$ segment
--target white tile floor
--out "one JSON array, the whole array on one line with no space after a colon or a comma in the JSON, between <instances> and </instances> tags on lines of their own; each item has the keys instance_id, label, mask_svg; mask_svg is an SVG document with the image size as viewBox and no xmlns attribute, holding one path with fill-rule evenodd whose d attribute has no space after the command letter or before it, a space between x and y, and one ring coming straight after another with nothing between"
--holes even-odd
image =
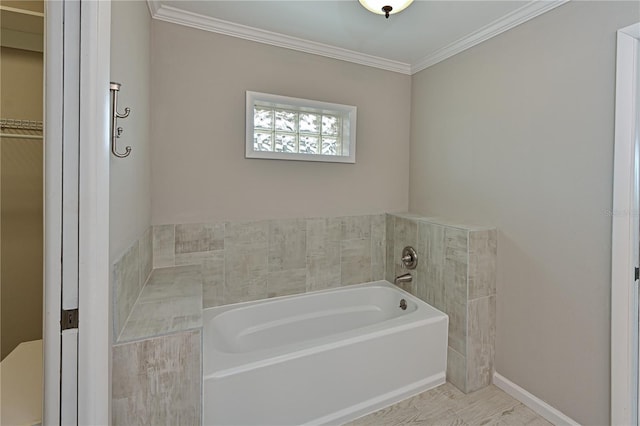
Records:
<instances>
[{"instance_id":1,"label":"white tile floor","mask_svg":"<svg viewBox=\"0 0 640 426\"><path fill-rule=\"evenodd\" d=\"M438 387L356 420L347 425L352 426L387 426L414 425L489 426L550 426L550 423L521 403L493 385L466 395L449 383Z\"/></svg>"}]
</instances>

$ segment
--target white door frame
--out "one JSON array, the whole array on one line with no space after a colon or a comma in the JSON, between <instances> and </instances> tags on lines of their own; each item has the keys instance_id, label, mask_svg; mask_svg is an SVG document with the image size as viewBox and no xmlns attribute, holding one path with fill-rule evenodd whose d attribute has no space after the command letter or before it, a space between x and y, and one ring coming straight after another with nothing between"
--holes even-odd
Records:
<instances>
[{"instance_id":1,"label":"white door frame","mask_svg":"<svg viewBox=\"0 0 640 426\"><path fill-rule=\"evenodd\" d=\"M638 266L638 223L639 219L638 202L638 171L640 167L638 155L638 132L640 124L638 117L638 92L639 88L638 49L640 45L640 23L619 30L617 40L614 176L612 220L612 277L611 310L611 425L625 425L638 424L638 317L637 286L634 279L634 268Z\"/></svg>"},{"instance_id":2,"label":"white door frame","mask_svg":"<svg viewBox=\"0 0 640 426\"><path fill-rule=\"evenodd\" d=\"M78 307L79 311L77 380L78 384L78 425L107 425L111 423L110 417L111 301L109 261L109 121L110 17L111 9L110 1L81 0L80 34L80 105L79 206L76 219L79 225L78 244ZM61 372L60 341L61 295L62 283L61 266L62 222L68 213L62 210L66 200L62 190L62 112L63 42L62 37L64 1L46 2L45 37L45 206L44 367L44 395L43 424L60 424L60 405L65 397L60 391L61 378L65 373Z\"/></svg>"},{"instance_id":3,"label":"white door frame","mask_svg":"<svg viewBox=\"0 0 640 426\"><path fill-rule=\"evenodd\" d=\"M109 260L109 215L110 111L110 57L111 1L83 0L81 8L80 161L79 256L79 307L78 382L78 422L82 425L110 425L111 381L111 286Z\"/></svg>"}]
</instances>

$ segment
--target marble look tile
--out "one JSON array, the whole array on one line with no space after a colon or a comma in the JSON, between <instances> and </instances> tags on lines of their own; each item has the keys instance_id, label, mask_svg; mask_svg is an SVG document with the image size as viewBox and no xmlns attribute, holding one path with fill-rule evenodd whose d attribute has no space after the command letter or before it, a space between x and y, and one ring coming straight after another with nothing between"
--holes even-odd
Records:
<instances>
[{"instance_id":1,"label":"marble look tile","mask_svg":"<svg viewBox=\"0 0 640 426\"><path fill-rule=\"evenodd\" d=\"M327 218L323 219L308 219L306 224L307 228L306 263L307 274L306 281L306 291L313 291L331 288L339 287L341 283L340 263L341 235L341 220L338 218Z\"/></svg>"},{"instance_id":2,"label":"marble look tile","mask_svg":"<svg viewBox=\"0 0 640 426\"><path fill-rule=\"evenodd\" d=\"M363 239L359 240L345 240L341 242L341 281L342 285L347 285L367 282L371 281L371 246L370 239Z\"/></svg>"},{"instance_id":3,"label":"marble look tile","mask_svg":"<svg viewBox=\"0 0 640 426\"><path fill-rule=\"evenodd\" d=\"M224 265L225 277L225 285L224 289L225 303L234 303L267 298L268 250L268 221L256 222L228 223L225 232L225 261Z\"/></svg>"},{"instance_id":4,"label":"marble look tile","mask_svg":"<svg viewBox=\"0 0 640 426\"><path fill-rule=\"evenodd\" d=\"M438 225L424 222L418 223L418 253L419 257L418 268L418 284L417 293L418 297L440 310L445 310L444 299L445 284L444 273L444 255L445 251L444 234L444 228Z\"/></svg>"},{"instance_id":5,"label":"marble look tile","mask_svg":"<svg viewBox=\"0 0 640 426\"><path fill-rule=\"evenodd\" d=\"M342 218L311 218L306 220L307 242L307 254L313 255L318 254L324 254L326 250L326 244L332 242L340 242L342 238Z\"/></svg>"},{"instance_id":6,"label":"marble look tile","mask_svg":"<svg viewBox=\"0 0 640 426\"><path fill-rule=\"evenodd\" d=\"M464 356L450 347L447 347L447 364L446 373L447 381L451 383L461 391L466 393L466 361Z\"/></svg>"},{"instance_id":7,"label":"marble look tile","mask_svg":"<svg viewBox=\"0 0 640 426\"><path fill-rule=\"evenodd\" d=\"M371 235L371 216L367 215L362 215L360 216L352 216L342 217L342 240L361 239L369 239Z\"/></svg>"},{"instance_id":8,"label":"marble look tile","mask_svg":"<svg viewBox=\"0 0 640 426\"><path fill-rule=\"evenodd\" d=\"M140 290L143 287L152 271L153 265L153 240L152 227L148 227L139 239L138 243L139 245L139 264Z\"/></svg>"},{"instance_id":9,"label":"marble look tile","mask_svg":"<svg viewBox=\"0 0 640 426\"><path fill-rule=\"evenodd\" d=\"M469 299L474 299L490 295L495 294L496 284L497 239L497 232L494 230L474 231L469 232Z\"/></svg>"},{"instance_id":10,"label":"marble look tile","mask_svg":"<svg viewBox=\"0 0 640 426\"><path fill-rule=\"evenodd\" d=\"M176 297L187 297L198 296L201 289L201 279L200 267L193 265L180 266L156 269L152 272L150 279L138 298L138 303L154 302Z\"/></svg>"},{"instance_id":11,"label":"marble look tile","mask_svg":"<svg viewBox=\"0 0 640 426\"><path fill-rule=\"evenodd\" d=\"M137 240L114 265L114 296L115 300L114 313L114 336L118 336L123 329L128 318L141 291L139 265L139 245Z\"/></svg>"},{"instance_id":12,"label":"marble look tile","mask_svg":"<svg viewBox=\"0 0 640 426\"><path fill-rule=\"evenodd\" d=\"M225 248L235 248L239 246L267 244L268 242L269 221L255 221L253 222L230 222L226 223L224 240Z\"/></svg>"},{"instance_id":13,"label":"marble look tile","mask_svg":"<svg viewBox=\"0 0 640 426\"><path fill-rule=\"evenodd\" d=\"M215 250L217 251L176 254L176 265L201 265L203 293L203 308L219 306L224 304L224 250Z\"/></svg>"},{"instance_id":14,"label":"marble look tile","mask_svg":"<svg viewBox=\"0 0 640 426\"><path fill-rule=\"evenodd\" d=\"M385 232L386 220L385 215L371 215L371 280L381 280L385 279L386 245L386 230Z\"/></svg>"},{"instance_id":15,"label":"marble look tile","mask_svg":"<svg viewBox=\"0 0 640 426\"><path fill-rule=\"evenodd\" d=\"M135 304L123 329L118 337L118 342L128 341L202 326L202 278L199 265L184 266L158 269L153 271L147 284L143 289Z\"/></svg>"},{"instance_id":16,"label":"marble look tile","mask_svg":"<svg viewBox=\"0 0 640 426\"><path fill-rule=\"evenodd\" d=\"M268 273L267 284L267 298L302 293L306 291L307 268L303 268L290 270L271 272Z\"/></svg>"},{"instance_id":17,"label":"marble look tile","mask_svg":"<svg viewBox=\"0 0 640 426\"><path fill-rule=\"evenodd\" d=\"M385 254L385 279L390 282L393 282L395 276L394 255L395 251L394 247L395 237L395 216L386 213L385 218L385 237L386 241Z\"/></svg>"},{"instance_id":18,"label":"marble look tile","mask_svg":"<svg viewBox=\"0 0 640 426\"><path fill-rule=\"evenodd\" d=\"M216 224L181 224L175 225L175 251L176 255L182 253L204 252L207 251L219 250L224 248L224 233L225 227L224 223L218 223Z\"/></svg>"},{"instance_id":19,"label":"marble look tile","mask_svg":"<svg viewBox=\"0 0 640 426\"><path fill-rule=\"evenodd\" d=\"M385 280L385 267L384 263L372 263L371 268L371 281Z\"/></svg>"},{"instance_id":20,"label":"marble look tile","mask_svg":"<svg viewBox=\"0 0 640 426\"><path fill-rule=\"evenodd\" d=\"M114 425L128 426L133 425L201 425L201 338L199 330L121 345L113 346L112 397L112 420Z\"/></svg>"},{"instance_id":21,"label":"marble look tile","mask_svg":"<svg viewBox=\"0 0 640 426\"><path fill-rule=\"evenodd\" d=\"M467 391L472 391L477 390L489 385L492 381L493 374L495 338L495 295L472 300L468 302L468 318L467 357Z\"/></svg>"},{"instance_id":22,"label":"marble look tile","mask_svg":"<svg viewBox=\"0 0 640 426\"><path fill-rule=\"evenodd\" d=\"M306 267L306 244L307 224L305 219L289 219L287 220L275 220L269 221L269 252L268 267L270 272L304 268Z\"/></svg>"},{"instance_id":23,"label":"marble look tile","mask_svg":"<svg viewBox=\"0 0 640 426\"><path fill-rule=\"evenodd\" d=\"M466 354L467 332L467 306L466 302L459 303L447 300L445 303L445 308L444 312L448 315L449 319L448 342L449 346L462 354Z\"/></svg>"},{"instance_id":24,"label":"marble look tile","mask_svg":"<svg viewBox=\"0 0 640 426\"><path fill-rule=\"evenodd\" d=\"M307 256L306 281L306 291L308 292L340 287L341 283L340 245L340 242L334 242L329 245L334 248L333 252L328 250L326 256Z\"/></svg>"},{"instance_id":25,"label":"marble look tile","mask_svg":"<svg viewBox=\"0 0 640 426\"><path fill-rule=\"evenodd\" d=\"M127 342L160 335L202 327L202 301L201 297L192 297L190 298L178 298L166 300L159 302L153 302L138 304L133 311L127 323L118 340L118 343Z\"/></svg>"},{"instance_id":26,"label":"marble look tile","mask_svg":"<svg viewBox=\"0 0 640 426\"><path fill-rule=\"evenodd\" d=\"M175 262L175 225L155 225L153 228L153 268L159 268L171 266L174 266Z\"/></svg>"},{"instance_id":27,"label":"marble look tile","mask_svg":"<svg viewBox=\"0 0 640 426\"><path fill-rule=\"evenodd\" d=\"M224 266L225 274L225 285L224 289L225 299L225 303L235 303L266 298L267 294L267 259L268 257L266 245L260 246L248 247L244 249L226 249Z\"/></svg>"},{"instance_id":28,"label":"marble look tile","mask_svg":"<svg viewBox=\"0 0 640 426\"><path fill-rule=\"evenodd\" d=\"M445 249L444 236L445 232L444 228L438 225L428 224L429 233L428 238L425 242L425 263L427 266L427 292L435 307L439 309L444 309L445 273Z\"/></svg>"},{"instance_id":29,"label":"marble look tile","mask_svg":"<svg viewBox=\"0 0 640 426\"><path fill-rule=\"evenodd\" d=\"M454 228L446 227L444 232L444 310L449 316L449 345L455 350L462 354L466 354L467 299L467 231Z\"/></svg>"},{"instance_id":30,"label":"marble look tile","mask_svg":"<svg viewBox=\"0 0 640 426\"><path fill-rule=\"evenodd\" d=\"M467 253L468 245L468 232L465 230L455 229L457 228L444 227L444 251L445 261L450 262L458 262L466 265L468 261L468 251Z\"/></svg>"}]
</instances>

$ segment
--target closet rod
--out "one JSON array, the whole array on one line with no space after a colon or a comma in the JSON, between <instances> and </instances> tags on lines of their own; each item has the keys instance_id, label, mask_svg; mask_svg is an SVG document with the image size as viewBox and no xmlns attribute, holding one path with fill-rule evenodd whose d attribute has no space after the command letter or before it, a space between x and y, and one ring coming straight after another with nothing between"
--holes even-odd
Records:
<instances>
[{"instance_id":1,"label":"closet rod","mask_svg":"<svg viewBox=\"0 0 640 426\"><path fill-rule=\"evenodd\" d=\"M0 137L12 138L19 139L41 139L44 137L41 135L32 135L18 134L4 133L0 133Z\"/></svg>"}]
</instances>

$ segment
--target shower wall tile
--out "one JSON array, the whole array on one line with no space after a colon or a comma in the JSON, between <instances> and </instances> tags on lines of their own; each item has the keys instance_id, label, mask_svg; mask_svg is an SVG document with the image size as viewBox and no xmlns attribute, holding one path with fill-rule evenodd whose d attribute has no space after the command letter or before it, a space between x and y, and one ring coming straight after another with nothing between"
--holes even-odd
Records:
<instances>
[{"instance_id":1,"label":"shower wall tile","mask_svg":"<svg viewBox=\"0 0 640 426\"><path fill-rule=\"evenodd\" d=\"M305 268L306 264L307 225L305 219L290 219L288 220L275 220L269 221L269 271L271 272Z\"/></svg>"},{"instance_id":2,"label":"shower wall tile","mask_svg":"<svg viewBox=\"0 0 640 426\"><path fill-rule=\"evenodd\" d=\"M474 299L495 294L496 288L497 233L494 228L493 230L473 231L469 233L469 299Z\"/></svg>"},{"instance_id":3,"label":"shower wall tile","mask_svg":"<svg viewBox=\"0 0 640 426\"><path fill-rule=\"evenodd\" d=\"M493 365L495 341L495 310L496 298L494 295L468 301L468 326L467 361L467 375L466 392L472 392L491 384L493 375Z\"/></svg>"},{"instance_id":4,"label":"shower wall tile","mask_svg":"<svg viewBox=\"0 0 640 426\"><path fill-rule=\"evenodd\" d=\"M114 262L112 271L114 300L113 332L114 340L121 333L130 314L152 270L152 230L150 226L143 233L122 256L121 258Z\"/></svg>"},{"instance_id":5,"label":"shower wall tile","mask_svg":"<svg viewBox=\"0 0 640 426\"><path fill-rule=\"evenodd\" d=\"M306 289L307 268L301 268L299 269L295 269L283 271L269 272L267 280L267 297L272 297L283 296L293 294L304 293Z\"/></svg>"},{"instance_id":6,"label":"shower wall tile","mask_svg":"<svg viewBox=\"0 0 640 426\"><path fill-rule=\"evenodd\" d=\"M444 227L435 224L420 222L418 225L418 245L417 249L419 254L418 271L418 296L436 308L441 310L445 309L444 301L445 281L444 276L445 260Z\"/></svg>"},{"instance_id":7,"label":"shower wall tile","mask_svg":"<svg viewBox=\"0 0 640 426\"><path fill-rule=\"evenodd\" d=\"M158 225L153 227L153 269L171 266L174 266L175 262L175 225Z\"/></svg>"},{"instance_id":8,"label":"shower wall tile","mask_svg":"<svg viewBox=\"0 0 640 426\"><path fill-rule=\"evenodd\" d=\"M115 293L114 320L114 336L118 336L123 329L133 307L140 292L141 287L140 282L139 249L139 244L137 240L114 265L114 289Z\"/></svg>"},{"instance_id":9,"label":"shower wall tile","mask_svg":"<svg viewBox=\"0 0 640 426\"><path fill-rule=\"evenodd\" d=\"M385 253L385 279L390 282L394 281L395 274L394 257L395 229L395 216L390 214L385 214L385 232L386 236Z\"/></svg>"},{"instance_id":10,"label":"shower wall tile","mask_svg":"<svg viewBox=\"0 0 640 426\"><path fill-rule=\"evenodd\" d=\"M225 303L235 303L266 298L267 294L268 256L268 237L269 225L267 221L255 222L228 223L226 228L225 243L225 261L224 265L225 275L225 284L224 289Z\"/></svg>"},{"instance_id":11,"label":"shower wall tile","mask_svg":"<svg viewBox=\"0 0 640 426\"><path fill-rule=\"evenodd\" d=\"M348 240L343 240L341 244L341 281L342 285L347 285L367 282L371 280L371 244L370 239L352 239Z\"/></svg>"},{"instance_id":12,"label":"shower wall tile","mask_svg":"<svg viewBox=\"0 0 640 426\"><path fill-rule=\"evenodd\" d=\"M112 397L112 421L114 425L201 425L201 335L200 331L194 331L113 346Z\"/></svg>"},{"instance_id":13,"label":"shower wall tile","mask_svg":"<svg viewBox=\"0 0 640 426\"><path fill-rule=\"evenodd\" d=\"M367 215L362 216L350 216L341 218L342 220L342 240L363 239L369 239L371 236L371 216Z\"/></svg>"},{"instance_id":14,"label":"shower wall tile","mask_svg":"<svg viewBox=\"0 0 640 426\"><path fill-rule=\"evenodd\" d=\"M202 274L202 283L203 289L202 300L203 308L218 306L224 304L224 250L215 250L217 251L176 254L176 265L200 265L200 269Z\"/></svg>"},{"instance_id":15,"label":"shower wall tile","mask_svg":"<svg viewBox=\"0 0 640 426\"><path fill-rule=\"evenodd\" d=\"M338 218L315 218L306 220L307 247L306 245L306 291L313 291L339 287L341 284L341 272L340 257L342 226L342 221Z\"/></svg>"},{"instance_id":16,"label":"shower wall tile","mask_svg":"<svg viewBox=\"0 0 640 426\"><path fill-rule=\"evenodd\" d=\"M197 265L184 266L158 269L153 271L146 286L142 290L121 333L118 338L119 342L129 341L172 332L201 327L202 323L202 298L203 290L201 268Z\"/></svg>"},{"instance_id":17,"label":"shower wall tile","mask_svg":"<svg viewBox=\"0 0 640 426\"><path fill-rule=\"evenodd\" d=\"M203 308L213 307L225 304L224 289L225 274L224 271L224 251L215 251L210 253L208 257L202 262L203 288Z\"/></svg>"},{"instance_id":18,"label":"shower wall tile","mask_svg":"<svg viewBox=\"0 0 640 426\"><path fill-rule=\"evenodd\" d=\"M148 227L139 239L138 241L139 247L139 271L140 275L139 288L141 290L151 273L153 266L153 240L152 227Z\"/></svg>"},{"instance_id":19,"label":"shower wall tile","mask_svg":"<svg viewBox=\"0 0 640 426\"><path fill-rule=\"evenodd\" d=\"M202 300L203 308L215 307L225 304L224 289L224 263L225 251L222 249L210 251L176 254L176 265L201 265L203 291ZM221 233L224 233L224 224L218 224L222 229ZM221 244L223 248L224 243Z\"/></svg>"},{"instance_id":20,"label":"shower wall tile","mask_svg":"<svg viewBox=\"0 0 640 426\"><path fill-rule=\"evenodd\" d=\"M181 224L175 225L175 254L212 251L219 250L224 248L224 234L225 228L222 222L217 224Z\"/></svg>"},{"instance_id":21,"label":"shower wall tile","mask_svg":"<svg viewBox=\"0 0 640 426\"><path fill-rule=\"evenodd\" d=\"M497 244L496 230L491 228L460 225L437 219L408 214L386 214L386 279L392 282L395 276L408 272L400 263L401 249L410 244L417 250L419 260L416 270L410 271L413 277L413 283L407 290L448 315L449 319L447 376L449 380L464 392L476 390L490 383L493 369L495 330L495 283Z\"/></svg>"},{"instance_id":22,"label":"shower wall tile","mask_svg":"<svg viewBox=\"0 0 640 426\"><path fill-rule=\"evenodd\" d=\"M371 215L371 280L385 280L386 247L386 215Z\"/></svg>"},{"instance_id":23,"label":"shower wall tile","mask_svg":"<svg viewBox=\"0 0 640 426\"><path fill-rule=\"evenodd\" d=\"M451 348L452 347L448 347L447 352L447 361L446 376L447 380L459 389L465 392L466 384L466 379L467 369L466 360L464 356Z\"/></svg>"}]
</instances>

